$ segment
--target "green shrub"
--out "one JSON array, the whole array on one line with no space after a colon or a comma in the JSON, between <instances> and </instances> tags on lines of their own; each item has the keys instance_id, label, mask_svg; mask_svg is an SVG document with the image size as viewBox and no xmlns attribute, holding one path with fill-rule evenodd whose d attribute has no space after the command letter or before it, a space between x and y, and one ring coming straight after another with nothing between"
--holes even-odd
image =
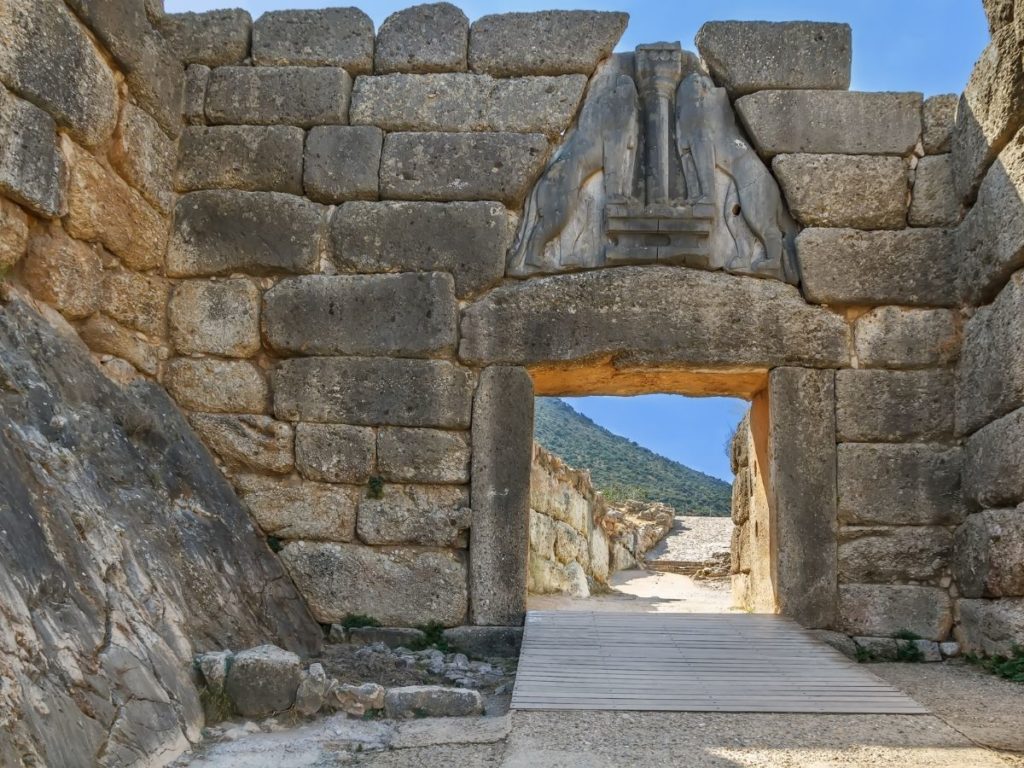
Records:
<instances>
[{"instance_id":1,"label":"green shrub","mask_svg":"<svg viewBox=\"0 0 1024 768\"><path fill-rule=\"evenodd\" d=\"M1015 682L1024 682L1024 646L1015 644L1012 648L1010 655L996 654L991 655L975 654L965 654L965 659L970 663L974 664L999 677Z\"/></svg>"},{"instance_id":2,"label":"green shrub","mask_svg":"<svg viewBox=\"0 0 1024 768\"><path fill-rule=\"evenodd\" d=\"M426 636L421 640L410 645L410 650L417 651L429 648L435 648L446 653L450 650L448 643L444 638L443 633L445 628L443 624L436 622L433 622L417 627Z\"/></svg>"},{"instance_id":3,"label":"green shrub","mask_svg":"<svg viewBox=\"0 0 1024 768\"><path fill-rule=\"evenodd\" d=\"M383 479L378 476L374 476L369 479L368 484L367 496L371 499L380 499L383 497L384 483Z\"/></svg>"},{"instance_id":4,"label":"green shrub","mask_svg":"<svg viewBox=\"0 0 1024 768\"><path fill-rule=\"evenodd\" d=\"M923 651L917 646L917 641L921 639L919 635L908 630L898 630L894 635L896 642L896 660L901 662L914 663L924 662L925 658Z\"/></svg>"}]
</instances>

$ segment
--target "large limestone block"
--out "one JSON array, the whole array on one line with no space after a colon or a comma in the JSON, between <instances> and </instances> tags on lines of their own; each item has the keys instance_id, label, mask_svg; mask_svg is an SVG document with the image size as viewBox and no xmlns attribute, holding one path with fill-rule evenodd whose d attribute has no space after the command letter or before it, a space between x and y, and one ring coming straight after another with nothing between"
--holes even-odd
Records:
<instances>
[{"instance_id":1,"label":"large limestone block","mask_svg":"<svg viewBox=\"0 0 1024 768\"><path fill-rule=\"evenodd\" d=\"M172 177L175 165L175 152L174 145L157 122L148 113L129 102L124 102L109 154L112 165L131 186L140 192L147 201L165 214L170 212L173 204Z\"/></svg>"},{"instance_id":2,"label":"large limestone block","mask_svg":"<svg viewBox=\"0 0 1024 768\"><path fill-rule=\"evenodd\" d=\"M922 95L917 93L824 91L808 90L759 91L736 100L735 107L757 151L767 158L782 153L909 155L920 140Z\"/></svg>"},{"instance_id":3,"label":"large limestone block","mask_svg":"<svg viewBox=\"0 0 1024 768\"><path fill-rule=\"evenodd\" d=\"M68 213L65 223L68 233L77 238L85 240L97 240L122 260L126 266L139 271L162 266L167 244L167 220L137 192L115 173L102 165L93 156L65 138L63 142L63 151L68 160L70 172L67 200Z\"/></svg>"},{"instance_id":4,"label":"large limestone block","mask_svg":"<svg viewBox=\"0 0 1024 768\"><path fill-rule=\"evenodd\" d=\"M471 493L473 510L470 545L471 623L478 625L518 625L522 623L526 606L530 480L533 451L533 419L534 403L532 382L525 369L492 365L482 372L473 405L472 454L472 480Z\"/></svg>"},{"instance_id":5,"label":"large limestone block","mask_svg":"<svg viewBox=\"0 0 1024 768\"><path fill-rule=\"evenodd\" d=\"M247 11L239 9L230 9L196 13L190 12L184 13L166 14L159 19L158 28L182 62L187 65L197 64L212 67L240 64L248 57L253 20Z\"/></svg>"},{"instance_id":6,"label":"large limestone block","mask_svg":"<svg viewBox=\"0 0 1024 768\"><path fill-rule=\"evenodd\" d=\"M294 125L307 128L318 124L346 124L352 85L351 75L343 69L330 67L220 67L212 71L207 89L205 111L208 121L213 124Z\"/></svg>"},{"instance_id":7,"label":"large limestone block","mask_svg":"<svg viewBox=\"0 0 1024 768\"><path fill-rule=\"evenodd\" d=\"M418 360L375 358L299 358L282 361L273 375L274 409L279 418L294 421L337 422L367 426L386 425L464 429L469 427L474 377L470 371L444 360Z\"/></svg>"},{"instance_id":8,"label":"large limestone block","mask_svg":"<svg viewBox=\"0 0 1024 768\"><path fill-rule=\"evenodd\" d=\"M78 142L91 148L109 138L116 124L118 103L117 89L114 76L85 30L63 3L32 0L9 0L0 6L0 81L14 92L46 111Z\"/></svg>"},{"instance_id":9,"label":"large limestone block","mask_svg":"<svg viewBox=\"0 0 1024 768\"><path fill-rule=\"evenodd\" d=\"M360 540L370 545L389 545L406 544L439 547L466 547L466 530L470 527L472 512L469 505L469 495L465 486L442 485L386 485L380 498L366 497L360 500L358 508L357 533Z\"/></svg>"},{"instance_id":10,"label":"large limestone block","mask_svg":"<svg viewBox=\"0 0 1024 768\"><path fill-rule=\"evenodd\" d=\"M27 249L29 230L29 216L22 208L5 198L0 197L0 276L15 266L25 254Z\"/></svg>"},{"instance_id":11,"label":"large limestone block","mask_svg":"<svg viewBox=\"0 0 1024 768\"><path fill-rule=\"evenodd\" d=\"M913 227L930 227L955 226L959 220L960 205L955 194L952 178L952 167L949 155L938 155L920 158L914 174L913 196L908 214L908 222Z\"/></svg>"},{"instance_id":12,"label":"large limestone block","mask_svg":"<svg viewBox=\"0 0 1024 768\"><path fill-rule=\"evenodd\" d=\"M684 268L647 266L619 268L553 276L501 286L464 310L461 329L460 358L479 363L536 364L614 356L617 362L632 365L662 364L772 367L782 365L842 366L848 363L846 325L837 314L805 304L795 288L780 282Z\"/></svg>"},{"instance_id":13,"label":"large limestone block","mask_svg":"<svg viewBox=\"0 0 1024 768\"><path fill-rule=\"evenodd\" d=\"M385 711L388 718L397 720L410 718L433 717L464 717L484 714L484 704L479 691L431 685L415 685L390 688L385 695Z\"/></svg>"},{"instance_id":14,"label":"large limestone block","mask_svg":"<svg viewBox=\"0 0 1024 768\"><path fill-rule=\"evenodd\" d=\"M838 516L841 523L847 525L908 525L912 526L955 525L963 520L965 512L960 498L961 450L941 445L913 444L844 443L838 446Z\"/></svg>"},{"instance_id":15,"label":"large limestone block","mask_svg":"<svg viewBox=\"0 0 1024 768\"><path fill-rule=\"evenodd\" d=\"M463 432L413 428L384 427L379 430L377 442L378 471L383 479L390 482L436 483L454 483L463 484L469 482L470 454L468 434Z\"/></svg>"},{"instance_id":16,"label":"large limestone block","mask_svg":"<svg viewBox=\"0 0 1024 768\"><path fill-rule=\"evenodd\" d=\"M369 480L374 467L376 438L374 430L370 428L336 424L304 423L297 425L295 442L296 468L307 479L333 483L364 483Z\"/></svg>"},{"instance_id":17,"label":"large limestone block","mask_svg":"<svg viewBox=\"0 0 1024 768\"><path fill-rule=\"evenodd\" d=\"M626 27L628 15L624 13L604 13L585 11L545 11L530 13L510 13L483 16L472 24L469 43L469 65L471 70L501 77L524 75L554 75L570 73L591 74L601 60L610 55Z\"/></svg>"},{"instance_id":18,"label":"large limestone block","mask_svg":"<svg viewBox=\"0 0 1024 768\"><path fill-rule=\"evenodd\" d=\"M957 232L957 244L961 259L960 280L966 299L973 304L983 304L992 300L1014 272L1024 264L1024 132L1020 132L1002 151L989 169L980 187L974 207L968 213Z\"/></svg>"},{"instance_id":19,"label":"large limestone block","mask_svg":"<svg viewBox=\"0 0 1024 768\"><path fill-rule=\"evenodd\" d=\"M65 212L65 188L67 184L67 168L57 142L56 125L50 116L28 102L14 96L0 86L0 192L25 206L38 215L50 218L59 216Z\"/></svg>"},{"instance_id":20,"label":"large limestone block","mask_svg":"<svg viewBox=\"0 0 1024 768\"><path fill-rule=\"evenodd\" d=\"M457 307L452 276L444 273L405 273L396 275L310 276L283 280L265 294L263 317L264 336L271 349L282 354L327 355L363 355L428 356L455 348L457 334Z\"/></svg>"},{"instance_id":21,"label":"large limestone block","mask_svg":"<svg viewBox=\"0 0 1024 768\"><path fill-rule=\"evenodd\" d=\"M846 24L808 22L712 21L704 24L698 32L695 43L715 82L735 97L762 90L792 89L845 90L850 86L852 51L851 27Z\"/></svg>"},{"instance_id":22,"label":"large limestone block","mask_svg":"<svg viewBox=\"0 0 1024 768\"><path fill-rule=\"evenodd\" d=\"M317 268L327 208L296 196L270 192L248 192L229 190L209 190L185 194L177 202L165 269L170 276L181 277L228 274L240 271L256 274L313 272Z\"/></svg>"},{"instance_id":23,"label":"large limestone block","mask_svg":"<svg viewBox=\"0 0 1024 768\"><path fill-rule=\"evenodd\" d=\"M924 101L922 114L923 128L922 142L925 153L929 155L935 154L948 153L950 148L951 135L956 113L959 96L955 94L944 94L930 97Z\"/></svg>"},{"instance_id":24,"label":"large limestone block","mask_svg":"<svg viewBox=\"0 0 1024 768\"><path fill-rule=\"evenodd\" d=\"M460 298L476 293L496 283L504 274L506 253L512 241L515 217L502 204L491 202L466 202L446 203L424 202L352 202L341 206L332 216L330 233L331 259L336 268L341 272L445 271L454 274L456 293Z\"/></svg>"},{"instance_id":25,"label":"large limestone block","mask_svg":"<svg viewBox=\"0 0 1024 768\"><path fill-rule=\"evenodd\" d=\"M301 128L290 126L223 126L203 127L197 126L185 128L179 143L179 160L175 176L176 189L182 192L195 190L225 188L252 191L272 191L302 195L303 153L305 133Z\"/></svg>"},{"instance_id":26,"label":"large limestone block","mask_svg":"<svg viewBox=\"0 0 1024 768\"><path fill-rule=\"evenodd\" d=\"M417 626L438 622L446 626L457 626L464 623L468 606L466 557L463 553L446 550L426 550L406 548L370 548L363 545L292 542L281 551L280 556L317 621L324 623L337 623L351 614L370 615L385 626Z\"/></svg>"},{"instance_id":27,"label":"large limestone block","mask_svg":"<svg viewBox=\"0 0 1024 768\"><path fill-rule=\"evenodd\" d=\"M387 131L505 131L527 133L543 133L555 139L568 127L576 113L587 82L583 74L554 77L504 78L464 73L426 75L398 74L358 78L353 89L350 116L351 124L377 125Z\"/></svg>"},{"instance_id":28,"label":"large limestone block","mask_svg":"<svg viewBox=\"0 0 1024 768\"><path fill-rule=\"evenodd\" d=\"M838 549L839 577L841 583L884 584L907 582L937 583L948 567L952 550L953 538L949 528L933 527L902 526L898 527L844 527L840 529Z\"/></svg>"},{"instance_id":29,"label":"large limestone block","mask_svg":"<svg viewBox=\"0 0 1024 768\"><path fill-rule=\"evenodd\" d=\"M178 358L169 363L164 374L163 383L179 405L186 409L222 413L263 413L267 410L268 394L267 382L262 372L251 363L240 361L228 361L209 358L200 359Z\"/></svg>"},{"instance_id":30,"label":"large limestone block","mask_svg":"<svg viewBox=\"0 0 1024 768\"><path fill-rule=\"evenodd\" d=\"M946 590L927 586L893 585L871 585L849 584L839 586L840 604L840 619L842 631L850 635L886 637L902 632L912 632L923 639L942 642L947 639L952 623L950 600Z\"/></svg>"},{"instance_id":31,"label":"large limestone block","mask_svg":"<svg viewBox=\"0 0 1024 768\"><path fill-rule=\"evenodd\" d=\"M777 589L780 611L806 627L831 627L836 617L836 434L835 411L836 387L834 371L780 367L772 371L769 378L769 420L768 473L774 485L778 549L776 571Z\"/></svg>"},{"instance_id":32,"label":"large limestone block","mask_svg":"<svg viewBox=\"0 0 1024 768\"><path fill-rule=\"evenodd\" d=\"M465 14L458 7L446 2L416 5L392 14L385 19L378 30L374 56L374 69L376 73L414 72L419 73L461 71L467 70L469 23Z\"/></svg>"},{"instance_id":33,"label":"large limestone block","mask_svg":"<svg viewBox=\"0 0 1024 768\"><path fill-rule=\"evenodd\" d=\"M376 200L379 194L379 170L383 141L383 132L376 126L317 126L310 130L305 145L303 181L307 196L320 202L335 203L350 200Z\"/></svg>"},{"instance_id":34,"label":"large limestone block","mask_svg":"<svg viewBox=\"0 0 1024 768\"><path fill-rule=\"evenodd\" d=\"M947 370L898 371L851 369L837 372L837 401L836 420L839 440L851 442L926 442L948 439L953 435L954 415L951 405L954 396L953 373Z\"/></svg>"},{"instance_id":35,"label":"large limestone block","mask_svg":"<svg viewBox=\"0 0 1024 768\"><path fill-rule=\"evenodd\" d=\"M979 599L962 599L957 602L958 621L957 637L965 651L980 651L987 654L1009 654L1015 646L1019 646L1024 636L1024 599L983 600Z\"/></svg>"},{"instance_id":36,"label":"large limestone block","mask_svg":"<svg viewBox=\"0 0 1024 768\"><path fill-rule=\"evenodd\" d=\"M799 223L811 227L846 227L858 229L900 229L906 225L908 194L907 168L902 158L890 156L824 154L787 154L774 157L772 168L784 192L790 212Z\"/></svg>"},{"instance_id":37,"label":"large limestone block","mask_svg":"<svg viewBox=\"0 0 1024 768\"><path fill-rule=\"evenodd\" d=\"M260 350L259 315L260 290L252 280L241 278L214 282L202 280L183 281L178 284L169 305L170 337L179 353L189 355L206 353L230 357L250 357Z\"/></svg>"},{"instance_id":38,"label":"large limestone block","mask_svg":"<svg viewBox=\"0 0 1024 768\"><path fill-rule=\"evenodd\" d=\"M102 295L101 304L103 312L127 327L155 337L163 337L166 331L170 282L160 277L141 274L127 270L117 271L106 270L103 275Z\"/></svg>"},{"instance_id":39,"label":"large limestone block","mask_svg":"<svg viewBox=\"0 0 1024 768\"><path fill-rule=\"evenodd\" d=\"M1024 597L1024 506L1013 509L990 509L970 515L956 531L953 573L961 595L968 598Z\"/></svg>"},{"instance_id":40,"label":"large limestone block","mask_svg":"<svg viewBox=\"0 0 1024 768\"><path fill-rule=\"evenodd\" d=\"M957 316L954 311L943 309L917 309L888 306L874 309L857 318L854 328L854 349L860 367L897 369L931 367L947 365L955 361L959 353L960 343Z\"/></svg>"},{"instance_id":41,"label":"large limestone block","mask_svg":"<svg viewBox=\"0 0 1024 768\"><path fill-rule=\"evenodd\" d=\"M974 505L988 508L1015 504L1024 500L1024 408L1020 408L990 423L976 432L967 439L963 473L964 497Z\"/></svg>"},{"instance_id":42,"label":"large limestone block","mask_svg":"<svg viewBox=\"0 0 1024 768\"><path fill-rule=\"evenodd\" d=\"M188 125L200 125L206 123L205 110L206 93L210 77L210 68L204 65L190 65L186 71L183 99L183 118Z\"/></svg>"},{"instance_id":43,"label":"large limestone block","mask_svg":"<svg viewBox=\"0 0 1024 768\"><path fill-rule=\"evenodd\" d=\"M995 33L990 42L976 63L958 104L951 140L954 181L959 198L966 203L972 201L987 170L1000 151L1024 123L1024 70L1021 45L1012 28L1007 27Z\"/></svg>"},{"instance_id":44,"label":"large limestone block","mask_svg":"<svg viewBox=\"0 0 1024 768\"><path fill-rule=\"evenodd\" d=\"M254 64L261 66L281 66L290 65L316 67L327 66L344 68L353 75L370 73L373 68L374 35L373 22L363 11L353 7L316 10L286 10L265 12L254 23L252 38L252 55Z\"/></svg>"},{"instance_id":45,"label":"large limestone block","mask_svg":"<svg viewBox=\"0 0 1024 768\"><path fill-rule=\"evenodd\" d=\"M498 132L474 133L451 133L424 132L420 133L391 133L385 137L380 172L381 196L386 199L452 201L481 200L497 200L513 208L519 207L533 181L537 178L547 157L548 143L542 134L525 134Z\"/></svg>"},{"instance_id":46,"label":"large limestone block","mask_svg":"<svg viewBox=\"0 0 1024 768\"><path fill-rule=\"evenodd\" d=\"M229 666L225 683L225 691L238 713L245 717L263 717L290 709L294 701L301 677L302 665L299 656L272 645L265 645L241 651L234 655Z\"/></svg>"},{"instance_id":47,"label":"large limestone block","mask_svg":"<svg viewBox=\"0 0 1024 768\"><path fill-rule=\"evenodd\" d=\"M952 237L947 230L931 228L870 232L848 229L809 228L797 237L797 254L806 297L810 302L839 305L897 304L927 306L955 306L958 302L956 271Z\"/></svg>"},{"instance_id":48,"label":"large limestone block","mask_svg":"<svg viewBox=\"0 0 1024 768\"><path fill-rule=\"evenodd\" d=\"M103 355L113 355L126 361L140 371L153 376L158 373L159 363L162 356L158 348L109 318L97 315L89 318L79 331L81 337L93 352Z\"/></svg>"},{"instance_id":49,"label":"large limestone block","mask_svg":"<svg viewBox=\"0 0 1024 768\"><path fill-rule=\"evenodd\" d=\"M281 478L245 474L234 477L234 482L244 503L263 532L282 540L350 542L354 539L357 504L364 491L361 487L309 482L293 478Z\"/></svg>"},{"instance_id":50,"label":"large limestone block","mask_svg":"<svg viewBox=\"0 0 1024 768\"><path fill-rule=\"evenodd\" d=\"M1024 308L1024 273L1017 272L992 304L978 310L965 326L964 340L957 371L956 421L958 434L968 434L1024 404L1024 326L1020 321Z\"/></svg>"},{"instance_id":51,"label":"large limestone block","mask_svg":"<svg viewBox=\"0 0 1024 768\"><path fill-rule=\"evenodd\" d=\"M68 237L57 227L49 231L35 233L28 242L28 251L24 267L24 279L33 296L52 305L68 318L82 318L91 315L101 306L102 260L94 248L86 244Z\"/></svg>"},{"instance_id":52,"label":"large limestone block","mask_svg":"<svg viewBox=\"0 0 1024 768\"><path fill-rule=\"evenodd\" d=\"M222 459L229 468L278 474L288 474L294 466L294 433L291 425L262 415L243 415L208 413L194 413L189 416L190 422L207 447Z\"/></svg>"},{"instance_id":53,"label":"large limestone block","mask_svg":"<svg viewBox=\"0 0 1024 768\"><path fill-rule=\"evenodd\" d=\"M546 515L530 509L528 526L529 538L529 554L531 559L536 559L554 561L554 548L556 537L556 521Z\"/></svg>"}]
</instances>

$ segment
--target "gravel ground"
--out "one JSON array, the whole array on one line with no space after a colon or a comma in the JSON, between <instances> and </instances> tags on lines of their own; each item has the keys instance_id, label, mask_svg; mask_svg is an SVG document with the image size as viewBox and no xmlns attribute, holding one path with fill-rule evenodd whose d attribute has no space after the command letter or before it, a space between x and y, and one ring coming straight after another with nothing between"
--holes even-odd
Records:
<instances>
[{"instance_id":1,"label":"gravel ground","mask_svg":"<svg viewBox=\"0 0 1024 768\"><path fill-rule=\"evenodd\" d=\"M719 579L695 580L689 576L673 573L634 569L614 573L609 581L614 591L582 599L564 595L528 595L529 610L559 610L582 611L717 613L732 610L730 582L729 578Z\"/></svg>"},{"instance_id":2,"label":"gravel ground","mask_svg":"<svg viewBox=\"0 0 1024 768\"><path fill-rule=\"evenodd\" d=\"M649 564L660 560L671 561L697 562L711 559L716 553L729 552L733 525L731 517L712 517L676 516L672 528L663 540L659 543L644 557Z\"/></svg>"}]
</instances>

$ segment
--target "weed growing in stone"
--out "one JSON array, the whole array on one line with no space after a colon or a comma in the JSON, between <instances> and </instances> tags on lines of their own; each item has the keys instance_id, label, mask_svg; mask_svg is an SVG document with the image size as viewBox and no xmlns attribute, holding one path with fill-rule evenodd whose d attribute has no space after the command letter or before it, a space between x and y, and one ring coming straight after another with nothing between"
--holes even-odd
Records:
<instances>
[{"instance_id":1,"label":"weed growing in stone","mask_svg":"<svg viewBox=\"0 0 1024 768\"><path fill-rule=\"evenodd\" d=\"M916 641L921 639L919 635L908 630L900 630L893 635L896 640L896 660L902 662L914 663L923 662L925 658L923 651L918 646Z\"/></svg>"},{"instance_id":2,"label":"weed growing in stone","mask_svg":"<svg viewBox=\"0 0 1024 768\"><path fill-rule=\"evenodd\" d=\"M432 622L418 627L426 636L421 640L412 644L411 650L417 651L429 648L435 648L445 653L449 652L450 648L443 635L444 629L444 625L438 622Z\"/></svg>"},{"instance_id":3,"label":"weed growing in stone","mask_svg":"<svg viewBox=\"0 0 1024 768\"><path fill-rule=\"evenodd\" d=\"M384 482L382 478L378 476L369 478L367 496L372 499L379 499L383 497Z\"/></svg>"},{"instance_id":4,"label":"weed growing in stone","mask_svg":"<svg viewBox=\"0 0 1024 768\"><path fill-rule=\"evenodd\" d=\"M1014 682L1024 682L1024 645L1013 645L1010 655L996 654L991 655L975 654L965 654L965 658L968 662L976 665L995 675Z\"/></svg>"}]
</instances>

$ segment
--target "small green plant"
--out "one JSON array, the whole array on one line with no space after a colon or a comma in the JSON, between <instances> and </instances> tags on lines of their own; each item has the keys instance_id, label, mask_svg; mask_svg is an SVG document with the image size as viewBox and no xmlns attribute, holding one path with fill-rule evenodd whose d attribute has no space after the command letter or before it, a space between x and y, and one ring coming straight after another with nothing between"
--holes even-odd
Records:
<instances>
[{"instance_id":1,"label":"small green plant","mask_svg":"<svg viewBox=\"0 0 1024 768\"><path fill-rule=\"evenodd\" d=\"M340 623L345 630L364 627L380 627L381 625L379 621L371 616L360 614L347 614Z\"/></svg>"},{"instance_id":2,"label":"small green plant","mask_svg":"<svg viewBox=\"0 0 1024 768\"><path fill-rule=\"evenodd\" d=\"M856 662L861 663L868 663L876 661L877 657L874 651L869 648L863 646L857 645L855 649Z\"/></svg>"},{"instance_id":3,"label":"small green plant","mask_svg":"<svg viewBox=\"0 0 1024 768\"><path fill-rule=\"evenodd\" d=\"M425 637L417 642L410 644L410 649L415 651L424 650L428 648L435 648L446 653L450 650L448 642L445 639L443 633L445 628L443 624L436 622L432 622L418 627L417 628L424 633Z\"/></svg>"},{"instance_id":4,"label":"small green plant","mask_svg":"<svg viewBox=\"0 0 1024 768\"><path fill-rule=\"evenodd\" d=\"M367 496L371 499L381 499L383 496L384 482L382 478L378 476L374 476L369 479L368 484Z\"/></svg>"},{"instance_id":5,"label":"small green plant","mask_svg":"<svg viewBox=\"0 0 1024 768\"><path fill-rule=\"evenodd\" d=\"M1014 682L1024 682L1024 646L1015 644L1011 650L1010 655L998 654L989 655L968 653L964 655L965 660L984 669L992 674Z\"/></svg>"},{"instance_id":6,"label":"small green plant","mask_svg":"<svg viewBox=\"0 0 1024 768\"><path fill-rule=\"evenodd\" d=\"M900 630L893 634L896 641L896 660L901 662L914 663L923 662L925 658L924 654L920 647L917 645L917 641L921 639L920 636L908 630Z\"/></svg>"},{"instance_id":7,"label":"small green plant","mask_svg":"<svg viewBox=\"0 0 1024 768\"><path fill-rule=\"evenodd\" d=\"M205 685L200 691L200 700L207 724L214 724L230 718L233 714L233 705L223 688L215 691Z\"/></svg>"},{"instance_id":8,"label":"small green plant","mask_svg":"<svg viewBox=\"0 0 1024 768\"><path fill-rule=\"evenodd\" d=\"M272 551L276 553L280 552L283 548L282 542L278 537L274 536L267 536L267 543L269 547Z\"/></svg>"}]
</instances>

